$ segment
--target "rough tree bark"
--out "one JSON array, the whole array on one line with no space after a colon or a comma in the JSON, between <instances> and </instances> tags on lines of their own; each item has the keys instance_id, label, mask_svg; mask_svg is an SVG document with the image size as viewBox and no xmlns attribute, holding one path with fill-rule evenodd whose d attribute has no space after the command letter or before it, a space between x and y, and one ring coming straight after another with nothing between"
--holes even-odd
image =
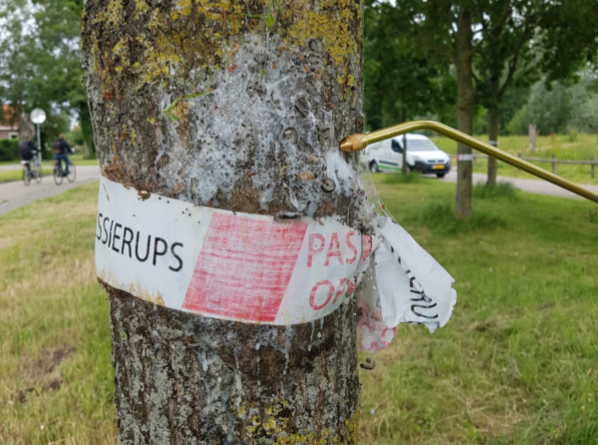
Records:
<instances>
[{"instance_id":1,"label":"rough tree bark","mask_svg":"<svg viewBox=\"0 0 598 445\"><path fill-rule=\"evenodd\" d=\"M103 176L127 186L204 206L285 218L336 215L346 224L363 229L364 199L355 177L356 157L339 154L337 144L343 137L362 130L362 3L354 0L247 0L87 0L83 20L82 51L97 153ZM321 321L287 327L264 326L223 321L170 310L105 285L109 296L115 378L116 417L120 444L225 444L356 443L359 383L356 373L355 298ZM329 178L336 184L333 192L325 192L321 185Z\"/></svg>"},{"instance_id":2,"label":"rough tree bark","mask_svg":"<svg viewBox=\"0 0 598 445\"><path fill-rule=\"evenodd\" d=\"M469 135L472 134L475 93L473 84L472 58L474 53L473 44L472 15L467 6L463 6L459 12L457 23L457 31L455 35L455 44L456 48L454 61L456 72L458 94L456 107L457 129ZM457 218L466 218L470 216L471 212L472 188L472 162L460 160L457 163L458 170L455 211ZM458 143L458 155L466 155L472 153L471 147Z\"/></svg>"},{"instance_id":3,"label":"rough tree bark","mask_svg":"<svg viewBox=\"0 0 598 445\"><path fill-rule=\"evenodd\" d=\"M499 120L498 111L498 104L488 107L488 122L489 144L498 147ZM487 176L487 187L494 187L497 183L497 159L491 156L488 157Z\"/></svg>"}]
</instances>

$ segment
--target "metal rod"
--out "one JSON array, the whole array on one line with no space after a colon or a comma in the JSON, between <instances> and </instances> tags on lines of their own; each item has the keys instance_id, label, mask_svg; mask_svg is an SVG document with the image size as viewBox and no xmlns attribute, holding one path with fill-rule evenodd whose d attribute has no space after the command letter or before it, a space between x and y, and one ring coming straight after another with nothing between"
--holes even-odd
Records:
<instances>
[{"instance_id":1,"label":"metal rod","mask_svg":"<svg viewBox=\"0 0 598 445\"><path fill-rule=\"evenodd\" d=\"M370 144L394 137L412 131L425 129L437 132L451 139L469 146L483 153L494 157L501 161L554 184L571 192L594 202L598 204L598 195L580 186L510 154L443 124L432 121L411 121L366 134L354 134L347 137L340 142L339 147L342 151L349 153L363 150Z\"/></svg>"}]
</instances>

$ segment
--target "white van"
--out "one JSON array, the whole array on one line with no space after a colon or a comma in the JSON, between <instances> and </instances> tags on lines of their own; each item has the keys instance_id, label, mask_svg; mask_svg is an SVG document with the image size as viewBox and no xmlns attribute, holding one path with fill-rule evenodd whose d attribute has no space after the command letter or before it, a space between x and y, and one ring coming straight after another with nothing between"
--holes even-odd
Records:
<instances>
[{"instance_id":1,"label":"white van","mask_svg":"<svg viewBox=\"0 0 598 445\"><path fill-rule=\"evenodd\" d=\"M407 133L407 148L406 159L408 167L410 171L415 170L425 173L433 173L440 178L444 177L450 170L450 159L448 155L437 147L430 139L423 135ZM372 144L366 148L364 159L371 172L398 172L402 170L403 152L403 134L392 139L388 139L377 143Z\"/></svg>"}]
</instances>

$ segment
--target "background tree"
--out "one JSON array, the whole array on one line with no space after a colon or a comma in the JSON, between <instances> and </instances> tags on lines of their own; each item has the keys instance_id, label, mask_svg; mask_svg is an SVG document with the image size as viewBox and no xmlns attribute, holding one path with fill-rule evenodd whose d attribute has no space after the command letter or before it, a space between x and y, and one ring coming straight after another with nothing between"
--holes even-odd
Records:
<instances>
[{"instance_id":1,"label":"background tree","mask_svg":"<svg viewBox=\"0 0 598 445\"><path fill-rule=\"evenodd\" d=\"M530 43L538 25L545 2L541 0L501 0L487 2L478 20L481 27L481 41L474 59L478 103L487 108L488 136L491 144L498 146L500 103L505 93L511 85L525 86L537 79L537 64ZM489 156L488 161L487 186L495 187L497 179L497 160Z\"/></svg>"},{"instance_id":2,"label":"background tree","mask_svg":"<svg viewBox=\"0 0 598 445\"><path fill-rule=\"evenodd\" d=\"M6 116L12 123L16 123L21 130L27 126L23 121L29 81L33 75L33 68L29 60L30 56L30 49L34 43L31 37L27 18L31 11L28 4L25 0L17 0L13 1L3 0L0 4L0 23L2 23L2 31L0 43L0 95L5 101L10 103L10 115Z\"/></svg>"},{"instance_id":3,"label":"background tree","mask_svg":"<svg viewBox=\"0 0 598 445\"><path fill-rule=\"evenodd\" d=\"M16 116L21 120L25 113L36 107L42 107L48 114L48 123L43 125L42 138L52 140L60 133L68 130L70 122L62 116L66 113L76 112L79 118L85 141L93 151L93 139L85 91L81 81L82 71L80 67L78 50L80 29L79 23L82 5L81 0L0 0L0 19L3 23L3 31L0 36L0 101L11 104Z\"/></svg>"},{"instance_id":4,"label":"background tree","mask_svg":"<svg viewBox=\"0 0 598 445\"><path fill-rule=\"evenodd\" d=\"M568 129L586 133L598 133L598 109L595 105L598 101L598 86L595 67L590 66L586 69L579 72L579 82L573 84L556 81L547 84L546 78L540 80L529 88L516 89L521 97L514 97L517 93L510 95L512 99L501 103L503 134L518 135L528 135L528 124L534 124L542 135L565 133Z\"/></svg>"},{"instance_id":5,"label":"background tree","mask_svg":"<svg viewBox=\"0 0 598 445\"><path fill-rule=\"evenodd\" d=\"M511 122L513 121L522 108L526 106L529 94L530 88L529 86L519 86L516 84L507 89L501 98L499 105L499 135L522 134L527 134L528 130L527 125L523 130L519 130L514 133L512 133L509 127Z\"/></svg>"},{"instance_id":6,"label":"background tree","mask_svg":"<svg viewBox=\"0 0 598 445\"><path fill-rule=\"evenodd\" d=\"M452 114L452 106L456 97L454 78L449 71L450 67L431 57L418 46L409 29L402 21L404 18L398 9L386 2L370 1L365 8L364 75L365 92L364 109L366 113L366 123L369 130L379 129L415 118L432 114L440 115L445 118Z\"/></svg>"},{"instance_id":7,"label":"background tree","mask_svg":"<svg viewBox=\"0 0 598 445\"><path fill-rule=\"evenodd\" d=\"M157 4L147 1L86 0L81 53L87 74L87 88L99 162L104 175L129 187L205 206L284 218L334 215L350 226L366 228L362 215L364 200L352 173L357 157L340 154L337 142L351 133L362 131L361 3L326 0L316 10L300 0L273 2L170 0ZM356 374L356 314L355 297L321 321L288 327L235 323L166 309L106 286L109 296L115 378L115 398L120 443L210 443L356 443L359 383ZM327 179L336 184L333 190L321 187Z\"/></svg>"},{"instance_id":8,"label":"background tree","mask_svg":"<svg viewBox=\"0 0 598 445\"><path fill-rule=\"evenodd\" d=\"M456 117L458 129L467 134L472 134L475 105L473 58L481 59L479 66L484 78L482 88L488 93L485 99L492 109L488 114L492 122L492 134L496 133L499 99L515 74L519 62L527 50L527 42L535 35L542 44L541 67L548 75L549 80L568 77L580 69L580 62L593 59L597 51L597 3L592 0L576 0L572 2L536 2L532 0L473 0L447 1L404 0L396 2L396 8L404 18L398 22L408 24L419 47L443 61L454 66L457 86ZM455 212L457 217L464 218L471 214L471 161L459 160ZM458 144L458 155L467 155L471 153L471 148ZM506 77L501 85L502 74L505 67L509 67Z\"/></svg>"},{"instance_id":9,"label":"background tree","mask_svg":"<svg viewBox=\"0 0 598 445\"><path fill-rule=\"evenodd\" d=\"M598 48L596 42L598 35L598 16L596 2L589 0L576 0L575 4L568 2L546 2L539 0L502 0L485 2L482 14L477 20L481 25L481 41L475 57L477 95L479 103L488 109L488 131L490 141L497 142L499 131L499 108L503 95L514 82L518 86L526 86L538 78L538 66L541 62L548 81L555 79L569 79L587 63L595 58ZM568 112L568 104L565 97L559 94L564 101L550 104L558 108L537 109L537 114L543 114L542 120L555 118L557 114L566 118L559 123L553 122L549 123L549 128L563 128ZM491 157L488 160L488 171L487 186L496 186L497 172L497 160ZM573 41L572 47L566 42L570 34ZM536 110L528 106L528 111L533 114Z\"/></svg>"},{"instance_id":10,"label":"background tree","mask_svg":"<svg viewBox=\"0 0 598 445\"><path fill-rule=\"evenodd\" d=\"M453 64L457 88L457 98L455 108L457 130L472 135L475 106L475 92L473 80L473 67L472 63L476 48L479 43L478 32L474 32L475 19L482 15L482 9L476 1L467 0L457 1L439 0L435 1L415 0L405 0L396 2L396 9L401 11L405 25L409 26L418 48L446 64ZM458 218L467 218L471 213L472 174L472 162L460 159L457 164L458 169L455 213ZM471 155L471 148L462 144L458 144L458 155Z\"/></svg>"},{"instance_id":11,"label":"background tree","mask_svg":"<svg viewBox=\"0 0 598 445\"><path fill-rule=\"evenodd\" d=\"M570 127L581 132L590 133L598 133L598 72L594 69L589 69L582 72L579 83L570 88L570 98L571 110L569 122Z\"/></svg>"},{"instance_id":12,"label":"background tree","mask_svg":"<svg viewBox=\"0 0 598 445\"><path fill-rule=\"evenodd\" d=\"M383 2L372 2L366 7L365 18L366 36L364 46L365 64L364 68L365 96L365 107L368 129L376 129L406 121L425 114L432 109L441 114L446 114L447 105L454 101L454 82L447 65L436 63L435 59L426 57L411 37L408 27L401 26L401 16L395 7ZM403 153L402 173L407 175L406 149Z\"/></svg>"},{"instance_id":13,"label":"background tree","mask_svg":"<svg viewBox=\"0 0 598 445\"><path fill-rule=\"evenodd\" d=\"M532 86L526 110L528 123L534 124L541 135L548 135L554 133L563 133L567 129L571 108L571 97L570 93L564 85L558 82L553 82L547 86L545 82L541 81Z\"/></svg>"}]
</instances>

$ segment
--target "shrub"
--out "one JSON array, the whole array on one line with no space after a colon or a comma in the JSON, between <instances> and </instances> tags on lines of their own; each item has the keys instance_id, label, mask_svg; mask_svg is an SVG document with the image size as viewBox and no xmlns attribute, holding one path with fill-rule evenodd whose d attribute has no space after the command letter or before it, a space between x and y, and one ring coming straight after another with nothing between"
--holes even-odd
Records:
<instances>
[{"instance_id":1,"label":"shrub","mask_svg":"<svg viewBox=\"0 0 598 445\"><path fill-rule=\"evenodd\" d=\"M578 137L578 131L574 129L570 129L569 134L569 138L570 142L576 142Z\"/></svg>"},{"instance_id":2,"label":"shrub","mask_svg":"<svg viewBox=\"0 0 598 445\"><path fill-rule=\"evenodd\" d=\"M0 139L0 162L13 161L19 159L18 152L18 139Z\"/></svg>"}]
</instances>

